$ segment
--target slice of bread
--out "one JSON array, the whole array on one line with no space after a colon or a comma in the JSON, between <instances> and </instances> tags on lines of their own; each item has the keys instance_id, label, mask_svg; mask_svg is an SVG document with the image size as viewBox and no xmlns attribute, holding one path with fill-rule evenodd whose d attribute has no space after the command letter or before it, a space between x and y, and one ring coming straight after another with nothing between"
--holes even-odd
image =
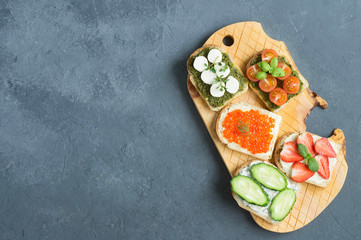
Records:
<instances>
[{"instance_id":1,"label":"slice of bread","mask_svg":"<svg viewBox=\"0 0 361 240\"><path fill-rule=\"evenodd\" d=\"M252 204L250 204L244 200L235 193L232 190L232 195L240 207L250 212L250 213L254 214L275 225L279 225L280 221L276 221L271 218L269 214L269 208L272 201L275 196L278 192L278 191L271 190L266 188L262 186L262 187L266 192L270 198L270 202L268 206L264 207L259 206ZM236 170L233 176L241 175L250 176L247 173L247 169L250 167L254 164L260 163L262 162L270 165L275 167L274 165L266 161L253 160L249 162L247 162L242 165L237 169ZM288 184L287 183L287 188L292 188L297 193L299 189L299 184L296 183L287 177L286 177Z\"/></svg>"},{"instance_id":2,"label":"slice of bread","mask_svg":"<svg viewBox=\"0 0 361 240\"><path fill-rule=\"evenodd\" d=\"M230 55L228 54L218 46L209 44L202 47L193 52L189 58L187 62L188 78L195 87L199 93L200 95L205 101L210 108L210 109L214 111L218 111L220 110L231 101L235 98L246 92L248 89L248 83L247 79L243 74L243 73L239 68L234 62ZM232 97L219 106L212 106L212 105L205 96L201 92L197 83L196 76L194 76L191 72L190 68L193 68L192 61L194 61L194 58L203 50L207 48L215 48L221 51L223 55L226 55L232 63L230 67L235 69L241 77L241 79L238 79L240 84L239 87L239 91L232 95Z\"/></svg>"},{"instance_id":3,"label":"slice of bread","mask_svg":"<svg viewBox=\"0 0 361 240\"><path fill-rule=\"evenodd\" d=\"M280 126L282 121L282 117L281 116L261 108L244 103L236 103L226 106L219 114L216 124L216 132L218 136L222 143L226 144L231 149L260 159L267 160L271 158ZM269 150L267 152L254 154L238 145L238 144L233 142L229 142L228 139L224 138L223 135L224 128L222 125L223 122L228 113L238 109L244 111L248 111L252 109L258 111L262 114L269 116L275 120L275 127L273 128L271 133L273 137L269 146Z\"/></svg>"},{"instance_id":4,"label":"slice of bread","mask_svg":"<svg viewBox=\"0 0 361 240\"><path fill-rule=\"evenodd\" d=\"M274 112L278 112L279 111L289 103L294 97L290 99L284 104L276 107L276 105L272 103L269 99L268 94L264 95L266 94L259 88L252 85L251 80L249 80L250 84L249 85L252 89L259 97L264 103L267 107L269 109ZM291 64L292 63L288 62L291 66L293 70L297 72L300 81L303 83L300 90L298 94L302 93L301 92L309 87L308 81L297 71L295 69ZM247 62L246 69L248 69L251 65L251 63L255 60L253 59L259 58L262 53L262 51L260 51L252 57L248 63ZM283 55L278 57L283 57L286 59ZM280 82L279 81L283 82L284 81L278 80L276 81Z\"/></svg>"},{"instance_id":5,"label":"slice of bread","mask_svg":"<svg viewBox=\"0 0 361 240\"><path fill-rule=\"evenodd\" d=\"M276 146L274 153L274 161L278 168L289 177L291 178L293 162L285 162L281 160L280 155L282 151L284 144L291 141L296 142L298 136L304 132L296 132L294 133L288 134L281 138L279 140ZM330 177L327 179L322 178L317 172L310 178L304 182L308 183L321 187L327 187L331 179L332 173L336 162L338 157L338 155L341 149L341 146L330 139L328 139L330 143L334 149L337 155L337 157L335 158L329 158ZM310 133L313 137L314 143L323 137ZM300 161L303 162L305 161Z\"/></svg>"}]
</instances>

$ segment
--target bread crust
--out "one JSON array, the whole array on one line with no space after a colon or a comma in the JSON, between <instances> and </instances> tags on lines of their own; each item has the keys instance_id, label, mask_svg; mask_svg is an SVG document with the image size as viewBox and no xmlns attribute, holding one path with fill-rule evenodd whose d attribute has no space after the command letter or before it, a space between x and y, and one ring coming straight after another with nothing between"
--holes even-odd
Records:
<instances>
[{"instance_id":1,"label":"bread crust","mask_svg":"<svg viewBox=\"0 0 361 240\"><path fill-rule=\"evenodd\" d=\"M271 110L271 109L268 102L263 101L261 96L262 92L262 91L256 88L252 87L252 86L250 83L249 86L258 96L261 100L267 107L269 109L273 112L278 112L284 107L291 101L294 99L292 99L284 104L282 106L275 110ZM302 88L300 93L309 87L308 81L300 74L300 72L295 69L294 69L299 75L299 80L303 83ZM260 51L254 55L248 62L246 66L246 70L251 66L251 62L260 55L263 51ZM250 81L252 81L248 79L249 78L246 78ZM286 56L285 58L287 59ZM290 64L292 65L291 62ZM280 56L282 56L281 54Z\"/></svg>"},{"instance_id":2,"label":"bread crust","mask_svg":"<svg viewBox=\"0 0 361 240\"><path fill-rule=\"evenodd\" d=\"M243 103L236 103L230 104L223 108L221 112L219 114L216 121L216 133L221 142L225 144L231 149L263 160L269 160L272 156L273 151L282 120L281 116L273 113L261 108L253 106L249 104L245 103L241 102ZM275 119L275 125L274 129L272 133L273 134L273 138L270 144L270 148L268 152L264 153L257 154L253 154L247 150L240 147L238 144L234 143L229 143L228 140L223 137L222 132L222 124L225 117L228 114L229 110L233 107L235 107L235 111L237 109L248 108L260 111L263 114L265 114Z\"/></svg>"},{"instance_id":3,"label":"bread crust","mask_svg":"<svg viewBox=\"0 0 361 240\"><path fill-rule=\"evenodd\" d=\"M193 85L197 90L199 94L207 104L212 111L218 111L231 102L232 100L246 92L248 89L248 81L243 91L241 91L234 95L231 99L227 100L224 104L218 107L214 107L209 104L209 103L200 92L197 85L195 80L192 74L189 72L188 67L187 68L188 74L188 78ZM243 73L239 67L235 64L232 57L226 52L218 46L216 45L211 44L207 44L200 48L199 48L193 52L190 56L187 61L187 66L189 65L189 62L193 56L197 54L204 49L209 47L213 47L218 49L219 50L224 54L227 54L230 59L234 64L233 68L234 67L237 68L242 75L243 75ZM244 76L245 78L247 77L245 76Z\"/></svg>"},{"instance_id":4,"label":"bread crust","mask_svg":"<svg viewBox=\"0 0 361 240\"><path fill-rule=\"evenodd\" d=\"M231 189L232 195L235 200L240 207L248 211L252 214L256 215L260 217L271 224L277 225L282 221L274 221L269 215L268 217L260 215L261 214L257 212L252 209L246 205L245 206L245 201L239 198L236 193L233 192L232 187ZM252 162L256 161L260 161L261 160L252 160L243 164L238 168L237 168L233 174L233 177L237 175L242 169L248 167ZM262 162L274 166L273 164L267 161L261 161ZM287 175L286 178L288 178Z\"/></svg>"},{"instance_id":5,"label":"bread crust","mask_svg":"<svg viewBox=\"0 0 361 240\"><path fill-rule=\"evenodd\" d=\"M273 159L275 164L278 168L283 173L290 178L291 178L291 176L283 167L281 163L281 161L280 154L282 150L285 143L285 139L286 139L292 135L297 134L299 135L305 132L294 132L296 133L291 133L287 134L280 138L279 139L275 147ZM305 183L313 184L313 185L325 188L326 187L327 187L331 180L331 176L334 168L334 163L330 168L330 176L328 180L323 183L318 182L311 179L306 180ZM337 155L336 157L336 161L338 161L338 158L341 147L340 145L334 142L333 143L336 147L335 152L336 150ZM310 133L308 133L319 138L320 136ZM327 139L331 142L333 140Z\"/></svg>"}]
</instances>

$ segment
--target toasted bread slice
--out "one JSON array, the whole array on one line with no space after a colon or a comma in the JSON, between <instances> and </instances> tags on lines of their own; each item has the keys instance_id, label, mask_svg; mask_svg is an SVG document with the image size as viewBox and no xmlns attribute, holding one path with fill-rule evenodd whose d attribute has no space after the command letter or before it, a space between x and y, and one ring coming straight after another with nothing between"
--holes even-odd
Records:
<instances>
[{"instance_id":1,"label":"toasted bread slice","mask_svg":"<svg viewBox=\"0 0 361 240\"><path fill-rule=\"evenodd\" d=\"M285 63L290 66L292 71L291 75L296 74L299 79L302 83L299 92L296 94L288 94L289 98L286 103L280 106L278 106L273 103L269 100L269 93L266 93L261 90L258 86L258 82L253 82L247 78L249 81L249 85L252 89L259 97L262 101L267 107L269 109L274 112L278 112L279 111L284 107L295 97L303 91L309 87L308 81L297 71L295 69L291 64L285 57L280 55L278 59L284 59ZM255 59L259 59L261 54L262 54L262 50L252 57L246 66L246 69L255 64ZM284 82L280 80L276 80L280 83L279 84L283 83Z\"/></svg>"},{"instance_id":2,"label":"toasted bread slice","mask_svg":"<svg viewBox=\"0 0 361 240\"><path fill-rule=\"evenodd\" d=\"M291 178L293 162L286 162L282 161L280 155L282 151L284 144L291 141L296 143L297 137L304 132L296 132L294 133L288 134L283 137L279 139L274 152L274 161L278 168L289 177ZM341 149L341 145L338 144L333 141L334 140L328 139L330 143L338 156L335 158L329 158L330 177L327 179L322 178L317 172L310 178L304 182L308 183L321 187L327 187L331 179L333 170ZM311 133L308 133L312 135L314 143L318 140L323 138L319 136ZM300 161L303 162L305 161Z\"/></svg>"},{"instance_id":3,"label":"toasted bread slice","mask_svg":"<svg viewBox=\"0 0 361 240\"><path fill-rule=\"evenodd\" d=\"M266 188L262 186L262 187L266 192L267 193L269 198L270 198L270 203L265 207L258 206L247 202L240 197L234 192L232 190L232 195L240 207L250 212L251 213L256 215L271 223L272 224L277 225L281 222L280 221L276 221L271 218L269 212L269 208L272 201L275 196L278 192L278 191L271 190ZM248 162L247 162L242 165L237 169L235 171L233 176L242 175L248 176L250 175L249 170L247 173L247 169L253 165L253 164L262 163L262 162L270 165L275 167L274 165L266 161L253 160ZM286 177L287 181L287 188L289 188L294 189L297 195L297 193L299 189L299 184Z\"/></svg>"},{"instance_id":4,"label":"toasted bread slice","mask_svg":"<svg viewBox=\"0 0 361 240\"><path fill-rule=\"evenodd\" d=\"M230 149L241 152L259 159L267 160L271 158L274 147L278 133L282 120L281 116L261 108L244 103L234 103L236 104L231 104L225 107L219 114L216 124L216 132L218 136L222 143L226 144ZM273 128L271 133L273 136L269 146L269 150L267 152L263 153L252 154L251 152L246 149L242 148L241 146L234 142L230 142L225 138L223 136L224 126L223 128L222 124L227 114L238 109L244 111L248 111L252 109L257 110L262 114L269 116L275 120L275 127Z\"/></svg>"},{"instance_id":5,"label":"toasted bread slice","mask_svg":"<svg viewBox=\"0 0 361 240\"><path fill-rule=\"evenodd\" d=\"M193 52L189 58L187 62L188 77L191 82L195 87L201 96L205 101L212 111L216 111L220 110L232 100L237 97L244 93L248 90L248 83L247 79L239 68L234 62L229 54L228 54L218 46L209 44L202 47ZM239 90L235 94L231 94L226 92L225 95L218 99L210 95L205 96L201 89L205 88L204 89L209 92L211 85L207 85L203 83L199 76L198 77L194 74L196 70L194 69L193 65L194 59L205 51L209 49L215 49L221 50L223 56L223 60L229 60L230 64L230 68L233 68L234 72L240 77L238 78L236 77L239 82ZM221 104L217 103L213 103L210 101L211 99L216 100L220 99L224 99ZM231 70L231 72L229 76L233 75Z\"/></svg>"}]
</instances>

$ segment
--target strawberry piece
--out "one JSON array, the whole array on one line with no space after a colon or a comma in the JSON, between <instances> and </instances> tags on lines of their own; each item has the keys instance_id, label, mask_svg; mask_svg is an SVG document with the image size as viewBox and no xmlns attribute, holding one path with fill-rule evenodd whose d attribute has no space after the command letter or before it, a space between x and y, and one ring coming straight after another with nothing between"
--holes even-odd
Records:
<instances>
[{"instance_id":1,"label":"strawberry piece","mask_svg":"<svg viewBox=\"0 0 361 240\"><path fill-rule=\"evenodd\" d=\"M325 138L321 138L315 143L315 147L314 147L316 152L321 155L333 158L335 158L337 155L329 141Z\"/></svg>"},{"instance_id":2,"label":"strawberry piece","mask_svg":"<svg viewBox=\"0 0 361 240\"><path fill-rule=\"evenodd\" d=\"M295 162L292 166L292 172L291 176L294 182L303 182L305 181L314 175L315 173L310 170L306 164L299 162Z\"/></svg>"},{"instance_id":3,"label":"strawberry piece","mask_svg":"<svg viewBox=\"0 0 361 240\"><path fill-rule=\"evenodd\" d=\"M306 133L303 133L297 137L297 144L304 144L307 148L312 157L314 157L316 154L314 147L313 138L311 134L304 132Z\"/></svg>"},{"instance_id":4,"label":"strawberry piece","mask_svg":"<svg viewBox=\"0 0 361 240\"><path fill-rule=\"evenodd\" d=\"M323 178L325 179L329 179L330 175L329 160L327 156L317 155L316 154L315 159L318 161L319 165L319 169L317 173Z\"/></svg>"},{"instance_id":5,"label":"strawberry piece","mask_svg":"<svg viewBox=\"0 0 361 240\"><path fill-rule=\"evenodd\" d=\"M289 142L285 143L282 150L280 154L282 161L287 162L295 162L303 160L304 158L299 154L297 145L293 142Z\"/></svg>"}]
</instances>

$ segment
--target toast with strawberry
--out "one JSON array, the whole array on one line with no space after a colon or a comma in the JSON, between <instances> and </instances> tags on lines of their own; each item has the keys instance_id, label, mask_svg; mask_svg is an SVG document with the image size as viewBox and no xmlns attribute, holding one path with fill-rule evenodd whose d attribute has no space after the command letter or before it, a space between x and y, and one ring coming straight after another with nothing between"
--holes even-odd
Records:
<instances>
[{"instance_id":1,"label":"toast with strawberry","mask_svg":"<svg viewBox=\"0 0 361 240\"><path fill-rule=\"evenodd\" d=\"M305 132L294 132L296 133L289 134L280 139L275 148L274 157L275 163L279 169L296 182L305 182L322 187L326 187L330 181L333 169L337 160L337 156L341 149L341 146L330 139L321 137L311 133Z\"/></svg>"}]
</instances>

